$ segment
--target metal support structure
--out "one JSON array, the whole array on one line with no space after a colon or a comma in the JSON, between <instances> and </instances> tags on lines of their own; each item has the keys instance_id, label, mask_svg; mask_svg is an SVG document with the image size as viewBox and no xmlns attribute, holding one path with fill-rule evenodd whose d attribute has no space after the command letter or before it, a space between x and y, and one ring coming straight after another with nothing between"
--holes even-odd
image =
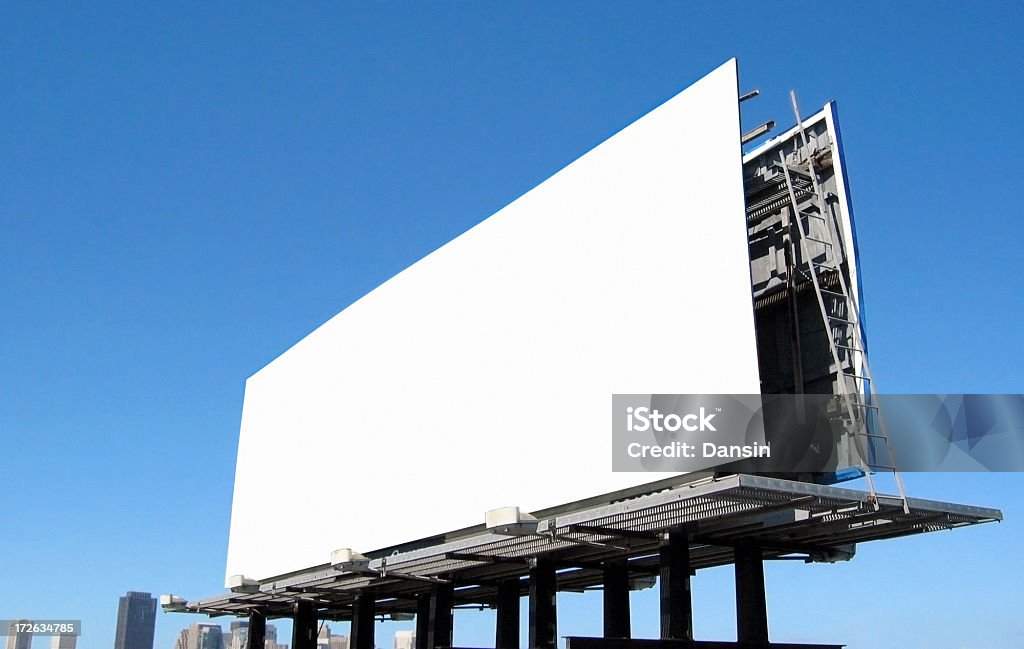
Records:
<instances>
[{"instance_id":1,"label":"metal support structure","mask_svg":"<svg viewBox=\"0 0 1024 649\"><path fill-rule=\"evenodd\" d=\"M756 89L742 95L738 99L739 103L743 102L756 97L760 94L760 89Z\"/></svg>"},{"instance_id":2,"label":"metal support structure","mask_svg":"<svg viewBox=\"0 0 1024 649\"><path fill-rule=\"evenodd\" d=\"M375 597L370 594L362 593L354 597L350 636L350 649L375 649Z\"/></svg>"},{"instance_id":3,"label":"metal support structure","mask_svg":"<svg viewBox=\"0 0 1024 649\"><path fill-rule=\"evenodd\" d=\"M731 641L669 640L601 638L568 636L566 642L566 649L753 649L753 646ZM773 643L769 645L771 649L843 649L844 645L792 643Z\"/></svg>"},{"instance_id":4,"label":"metal support structure","mask_svg":"<svg viewBox=\"0 0 1024 649\"><path fill-rule=\"evenodd\" d=\"M762 552L758 546L738 546L734 551L735 565L737 631L737 640L741 644L759 647L769 645L767 611Z\"/></svg>"},{"instance_id":5,"label":"metal support structure","mask_svg":"<svg viewBox=\"0 0 1024 649\"><path fill-rule=\"evenodd\" d=\"M685 530L677 529L664 534L659 550L660 620L660 635L661 639L689 640L693 639L692 628L692 606L690 580L691 574L689 543L689 535Z\"/></svg>"},{"instance_id":6,"label":"metal support structure","mask_svg":"<svg viewBox=\"0 0 1024 649\"><path fill-rule=\"evenodd\" d=\"M625 559L606 561L603 568L603 635L607 638L631 638L628 561Z\"/></svg>"},{"instance_id":7,"label":"metal support structure","mask_svg":"<svg viewBox=\"0 0 1024 649\"><path fill-rule=\"evenodd\" d=\"M435 584L431 589L428 624L428 649L435 649L451 647L453 643L453 597L454 591L453 586L449 584Z\"/></svg>"},{"instance_id":8,"label":"metal support structure","mask_svg":"<svg viewBox=\"0 0 1024 649\"><path fill-rule=\"evenodd\" d=\"M685 485L619 501L589 505L546 519L549 529L584 531L597 538L619 535L637 539L628 551L607 549L581 561L561 547L553 548L549 536L519 537L513 545L495 542L494 534L486 531L389 556L388 564L404 573L454 584L456 606L496 606L496 586L522 573L527 566L446 559L471 548L479 555L507 558L513 546L516 554L535 562L531 620L545 617L553 622L555 588L573 592L587 591L603 584L603 562L627 558L630 575L662 574L669 630L678 624L671 602L689 601L678 595L680 583L694 570L730 564L734 559L734 548L745 543L760 547L765 560L789 556L796 551L827 561L849 557L855 544L958 528L1003 520L1003 513L996 509L909 498L910 514L903 513L902 499L882 496L873 504L866 491L769 477L738 474L698 478ZM434 583L338 571L332 567L316 566L305 572L264 584L252 592L232 591L201 600L188 601L173 595L161 596L163 610L215 616L247 616L257 610L269 618L291 617L297 600L316 607L316 614L326 620L351 619L355 608L365 609L374 599L384 614L421 612ZM555 566L585 562L599 569L568 569L555 573ZM609 647L629 640L601 638ZM671 542L682 537L688 539L689 547ZM520 593L531 586L518 579ZM805 516L809 512L826 514Z\"/></svg>"},{"instance_id":9,"label":"metal support structure","mask_svg":"<svg viewBox=\"0 0 1024 649\"><path fill-rule=\"evenodd\" d=\"M769 120L741 136L741 145L744 145L762 136L770 131L775 125L775 120Z\"/></svg>"},{"instance_id":10,"label":"metal support structure","mask_svg":"<svg viewBox=\"0 0 1024 649\"><path fill-rule=\"evenodd\" d=\"M429 649L429 625L431 602L431 595L428 591L417 595L417 606L415 624L415 632L416 636L415 645L415 649Z\"/></svg>"},{"instance_id":11,"label":"metal support structure","mask_svg":"<svg viewBox=\"0 0 1024 649\"><path fill-rule=\"evenodd\" d=\"M246 649L264 649L265 644L266 626L266 615L261 611L255 610L249 613L246 640Z\"/></svg>"},{"instance_id":12,"label":"metal support structure","mask_svg":"<svg viewBox=\"0 0 1024 649\"><path fill-rule=\"evenodd\" d=\"M557 645L557 624L556 603L557 585L555 564L550 558L538 557L533 561L529 573L529 649L555 649Z\"/></svg>"},{"instance_id":13,"label":"metal support structure","mask_svg":"<svg viewBox=\"0 0 1024 649\"><path fill-rule=\"evenodd\" d=\"M842 401L846 408L851 427L856 432L857 422L861 420L856 416L849 397L850 391L857 388L846 386L847 376L843 369L836 342L832 333L832 319L826 306L818 273L824 266L813 261L807 242L809 238L808 227L803 220L806 216L800 212L788 163L784 152L780 152L780 160L797 226L799 230L799 240L802 257L808 268L807 273L812 282L816 298L823 320L823 324L829 343L829 348L833 365L836 369L837 379L837 392L843 396ZM876 498L876 493L871 476L870 468L862 457L862 467L865 473L872 499ZM828 268L841 275L841 271L837 266Z\"/></svg>"},{"instance_id":14,"label":"metal support structure","mask_svg":"<svg viewBox=\"0 0 1024 649\"><path fill-rule=\"evenodd\" d=\"M790 98L797 125L797 136L795 143L807 160L808 172L813 190L813 202L818 214L800 212L785 154L780 151L781 163L800 236L800 246L822 315L833 361L836 369L838 389L843 399L854 434L864 445L861 463L870 492L877 505L877 496L867 455L868 443L867 424L870 414L867 400L873 392L877 392L868 364L856 298L851 292L840 266L842 261L838 252L843 248L837 225L830 214L821 188L795 92L791 91ZM839 299L846 308L845 318L830 314L826 306L819 274L823 269L835 272L841 292L831 294ZM881 410L876 409L885 449L890 461L888 467L893 473L905 514L910 510L902 479L897 468L891 441ZM809 224L803 218L819 220L823 224L827 239L819 240L809 236ZM816 241L822 245L827 259L825 264L816 263L810 254L808 241ZM841 346L834 331L842 328L835 323L850 328L849 344ZM851 353L850 374L844 372L840 358L839 347ZM854 402L855 396L864 403Z\"/></svg>"},{"instance_id":15,"label":"metal support structure","mask_svg":"<svg viewBox=\"0 0 1024 649\"><path fill-rule=\"evenodd\" d=\"M495 639L495 649L519 649L520 625L520 585L518 577L499 581L497 588L497 613Z\"/></svg>"},{"instance_id":16,"label":"metal support structure","mask_svg":"<svg viewBox=\"0 0 1024 649\"><path fill-rule=\"evenodd\" d=\"M792 351L792 368L794 379L794 393L803 395L804 389L803 356L802 356L798 298L797 291L796 253L793 245L794 223L797 217L792 207L784 207L782 211L782 224L784 259L786 270L786 289L788 309L790 340ZM799 403L798 416L803 417L803 404Z\"/></svg>"},{"instance_id":17,"label":"metal support structure","mask_svg":"<svg viewBox=\"0 0 1024 649\"><path fill-rule=\"evenodd\" d=\"M299 599L293 606L292 637L292 649L316 649L318 632L317 611L315 604L308 600ZM372 644L369 649L373 649Z\"/></svg>"}]
</instances>

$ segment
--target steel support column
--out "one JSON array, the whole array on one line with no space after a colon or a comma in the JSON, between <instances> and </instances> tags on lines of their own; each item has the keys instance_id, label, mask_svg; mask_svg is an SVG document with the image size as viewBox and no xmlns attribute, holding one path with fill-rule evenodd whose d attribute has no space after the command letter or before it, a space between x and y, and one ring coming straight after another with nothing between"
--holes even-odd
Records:
<instances>
[{"instance_id":1,"label":"steel support column","mask_svg":"<svg viewBox=\"0 0 1024 649\"><path fill-rule=\"evenodd\" d=\"M293 608L292 637L292 649L316 649L318 628L316 613L317 609L313 602L306 600L300 600L295 603Z\"/></svg>"},{"instance_id":2,"label":"steel support column","mask_svg":"<svg viewBox=\"0 0 1024 649\"><path fill-rule=\"evenodd\" d=\"M429 649L429 625L431 601L431 595L428 591L417 595L417 608L415 624L415 632L416 636L415 645L415 649Z\"/></svg>"},{"instance_id":3,"label":"steel support column","mask_svg":"<svg viewBox=\"0 0 1024 649\"><path fill-rule=\"evenodd\" d=\"M428 649L451 647L453 642L453 584L434 584L431 589L428 630Z\"/></svg>"},{"instance_id":4,"label":"steel support column","mask_svg":"<svg viewBox=\"0 0 1024 649\"><path fill-rule=\"evenodd\" d=\"M746 643L752 646L768 646L768 625L762 552L759 547L741 546L735 549L736 610L737 618L737 639L739 643Z\"/></svg>"},{"instance_id":5,"label":"steel support column","mask_svg":"<svg viewBox=\"0 0 1024 649\"><path fill-rule=\"evenodd\" d=\"M350 635L350 649L375 649L375 599L373 595L367 594L359 594L354 599Z\"/></svg>"},{"instance_id":6,"label":"steel support column","mask_svg":"<svg viewBox=\"0 0 1024 649\"><path fill-rule=\"evenodd\" d=\"M662 639L692 640L692 607L690 582L691 572L688 534L683 530L673 530L663 535L659 552L660 619L660 635Z\"/></svg>"},{"instance_id":7,"label":"steel support column","mask_svg":"<svg viewBox=\"0 0 1024 649\"><path fill-rule=\"evenodd\" d=\"M246 643L246 649L264 649L265 644L266 622L266 617L264 613L259 611L253 611L249 614L248 621Z\"/></svg>"},{"instance_id":8,"label":"steel support column","mask_svg":"<svg viewBox=\"0 0 1024 649\"><path fill-rule=\"evenodd\" d=\"M529 649L555 649L557 642L556 596L557 592L556 571L554 562L548 558L536 558L529 569Z\"/></svg>"},{"instance_id":9,"label":"steel support column","mask_svg":"<svg viewBox=\"0 0 1024 649\"><path fill-rule=\"evenodd\" d=\"M626 559L606 561L603 567L603 635L607 638L631 638L628 564Z\"/></svg>"},{"instance_id":10,"label":"steel support column","mask_svg":"<svg viewBox=\"0 0 1024 649\"><path fill-rule=\"evenodd\" d=\"M495 649L519 649L520 621L520 580L516 578L511 578L499 582L497 588L497 613L495 639Z\"/></svg>"}]
</instances>

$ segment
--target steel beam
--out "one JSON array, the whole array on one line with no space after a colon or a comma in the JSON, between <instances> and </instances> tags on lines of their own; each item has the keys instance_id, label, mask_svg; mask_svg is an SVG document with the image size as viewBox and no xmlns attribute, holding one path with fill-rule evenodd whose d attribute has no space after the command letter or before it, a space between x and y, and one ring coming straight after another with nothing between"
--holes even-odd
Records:
<instances>
[{"instance_id":1,"label":"steel beam","mask_svg":"<svg viewBox=\"0 0 1024 649\"><path fill-rule=\"evenodd\" d=\"M557 625L556 602L557 587L555 563L550 558L538 557L533 562L529 571L529 649L556 649L557 641Z\"/></svg>"},{"instance_id":2,"label":"steel beam","mask_svg":"<svg viewBox=\"0 0 1024 649\"><path fill-rule=\"evenodd\" d=\"M526 565L529 561L529 557L508 557L476 553L460 552L448 552L444 554L446 559L462 561L470 561L484 563L502 563L522 565Z\"/></svg>"},{"instance_id":3,"label":"steel beam","mask_svg":"<svg viewBox=\"0 0 1024 649\"><path fill-rule=\"evenodd\" d=\"M350 649L375 649L375 598L372 594L363 593L356 596L353 604L350 636Z\"/></svg>"},{"instance_id":4,"label":"steel beam","mask_svg":"<svg viewBox=\"0 0 1024 649\"><path fill-rule=\"evenodd\" d=\"M775 120L768 120L768 121L758 126L741 136L741 144L745 144L769 132L775 125Z\"/></svg>"},{"instance_id":5,"label":"steel beam","mask_svg":"<svg viewBox=\"0 0 1024 649\"><path fill-rule=\"evenodd\" d=\"M742 546L735 549L735 566L737 633L738 642L758 647L768 645L768 626L763 562L761 549L755 546Z\"/></svg>"},{"instance_id":6,"label":"steel beam","mask_svg":"<svg viewBox=\"0 0 1024 649\"><path fill-rule=\"evenodd\" d=\"M567 636L566 641L566 649L751 649L751 645L730 641L672 640L639 639L602 638ZM810 644L798 643L772 643L769 649L843 649L844 645L824 644L814 643Z\"/></svg>"},{"instance_id":7,"label":"steel beam","mask_svg":"<svg viewBox=\"0 0 1024 649\"><path fill-rule=\"evenodd\" d=\"M312 601L300 599L294 603L293 609L292 634L292 649L316 649L318 629L316 605ZM373 649L372 645L369 649Z\"/></svg>"},{"instance_id":8,"label":"steel beam","mask_svg":"<svg viewBox=\"0 0 1024 649\"><path fill-rule=\"evenodd\" d=\"M603 568L603 635L607 638L631 638L629 586L629 571L627 559L619 559L606 561Z\"/></svg>"},{"instance_id":9,"label":"steel beam","mask_svg":"<svg viewBox=\"0 0 1024 649\"><path fill-rule=\"evenodd\" d=\"M632 530L593 525L581 524L573 524L569 526L570 531L603 535L631 539L654 541L659 539L660 535L656 532Z\"/></svg>"},{"instance_id":10,"label":"steel beam","mask_svg":"<svg viewBox=\"0 0 1024 649\"><path fill-rule=\"evenodd\" d=\"M660 635L662 640L692 640L692 606L690 581L691 573L689 545L689 535L685 530L677 529L668 532L664 535L659 549L660 621Z\"/></svg>"}]
</instances>

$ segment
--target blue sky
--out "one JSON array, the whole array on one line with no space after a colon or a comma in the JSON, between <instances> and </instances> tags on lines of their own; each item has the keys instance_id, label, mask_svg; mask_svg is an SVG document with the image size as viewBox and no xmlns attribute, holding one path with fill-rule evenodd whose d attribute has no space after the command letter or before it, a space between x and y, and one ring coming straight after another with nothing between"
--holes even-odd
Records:
<instances>
[{"instance_id":1,"label":"blue sky","mask_svg":"<svg viewBox=\"0 0 1024 649\"><path fill-rule=\"evenodd\" d=\"M786 92L795 87L806 110L838 98L857 214L875 376L888 392L1022 392L1020 206L1021 4L870 3L848 8L730 3L714 9L680 3L472 3L404 4L280 3L16 3L0 6L0 188L0 617L82 618L82 649L111 647L118 595L129 589L205 596L221 589L243 381L322 322L401 269L492 213L733 55L739 57L742 85L764 93L743 107L747 127L770 118L790 123ZM785 562L767 567L773 638L845 642L854 647L1024 647L1020 617L1024 500L1021 475L908 475L913 495L1002 507L1005 523L863 546L850 564L804 567ZM696 634L709 639L733 637L731 572L714 569L695 578ZM559 633L596 632L600 597L563 597ZM488 642L487 615L458 614L456 641L462 645ZM655 596L635 594L637 635L656 633ZM158 615L156 648L168 649L188 617ZM267 534L293 534L288 512L267 512Z\"/></svg>"}]
</instances>

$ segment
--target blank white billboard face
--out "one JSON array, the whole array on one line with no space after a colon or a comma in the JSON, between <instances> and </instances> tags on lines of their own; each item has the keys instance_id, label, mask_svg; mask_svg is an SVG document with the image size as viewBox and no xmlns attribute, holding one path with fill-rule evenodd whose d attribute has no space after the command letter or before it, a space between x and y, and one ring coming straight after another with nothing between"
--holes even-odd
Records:
<instances>
[{"instance_id":1,"label":"blank white billboard face","mask_svg":"<svg viewBox=\"0 0 1024 649\"><path fill-rule=\"evenodd\" d=\"M613 393L759 393L745 222L735 60L731 61L609 139L485 221L403 271L331 319L246 382L226 573L262 579L328 562L331 551L344 546L367 552L481 523L485 511L510 504L533 511L666 478L665 474L611 472L611 398ZM275 521L288 520L286 534Z\"/></svg>"}]
</instances>

